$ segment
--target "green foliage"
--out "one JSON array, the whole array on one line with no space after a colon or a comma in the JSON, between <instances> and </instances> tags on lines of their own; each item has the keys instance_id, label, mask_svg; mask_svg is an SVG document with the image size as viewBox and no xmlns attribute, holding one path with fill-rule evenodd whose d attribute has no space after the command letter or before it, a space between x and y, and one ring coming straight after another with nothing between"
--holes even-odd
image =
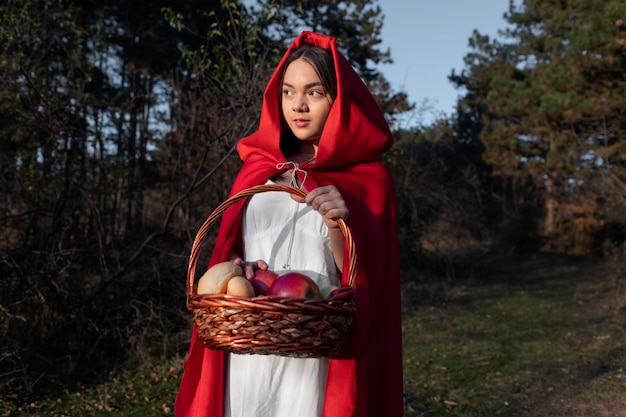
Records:
<instances>
[{"instance_id":1,"label":"green foliage","mask_svg":"<svg viewBox=\"0 0 626 417\"><path fill-rule=\"evenodd\" d=\"M256 16L236 1L120 1L88 2L21 0L4 4L0 18L0 204L0 339L0 395L8 399L35 400L48 388L53 390L74 382L92 383L111 369L133 360L144 363L182 353L188 346L190 316L185 308L185 269L189 248L199 225L216 205L225 199L240 163L234 151L237 142L257 126L263 90L285 47L285 39L274 39L270 21L295 29L297 16L289 13L285 21L274 7ZM322 20L317 28L326 33L335 24L345 25L350 50L364 69L389 57L377 49L381 20L378 9L363 1L341 17L360 21ZM389 111L399 111L403 98L387 89ZM370 45L363 50L356 47L361 41ZM100 410L92 404L85 412ZM376 78L384 87L384 78Z\"/></svg>"},{"instance_id":2,"label":"green foliage","mask_svg":"<svg viewBox=\"0 0 626 417\"><path fill-rule=\"evenodd\" d=\"M268 28L269 33L275 34L276 38L286 40L293 39L301 30L306 29L335 36L338 40L339 45L361 76L368 82L376 79L380 72L370 66L391 62L390 51L379 51L379 46L382 42L380 35L383 23L383 16L380 7L370 0L343 1L321 0L323 1L295 0L284 1L264 0L258 3L257 7L268 11L263 15L273 17L264 21Z\"/></svg>"},{"instance_id":3,"label":"green foliage","mask_svg":"<svg viewBox=\"0 0 626 417\"><path fill-rule=\"evenodd\" d=\"M398 218L401 262L403 266L403 278L412 282L416 289L423 288L430 292L430 287L439 285L443 281L442 277L453 278L453 273L447 266L446 256L461 248L488 238L484 228L486 222L482 208L485 197L480 189L485 167L480 160L481 147L477 143L458 137L452 124L442 120L432 126L406 131L395 132L395 144L383 160L389 168L395 183L398 199Z\"/></svg>"},{"instance_id":4,"label":"green foliage","mask_svg":"<svg viewBox=\"0 0 626 417\"><path fill-rule=\"evenodd\" d=\"M3 7L0 60L3 84L0 93L3 123L0 132L0 208L2 295L0 310L1 330L0 373L9 376L0 383L0 392L28 398L35 388L74 379L88 379L139 351L160 334L162 343L153 346L150 355L170 354L186 343L163 337L163 328L181 328L188 318L179 311L184 305L184 260L189 236L197 226L196 202L188 202L190 190L198 188L197 165L184 170L180 165L164 164L156 150L174 113L163 110L169 101L176 102L173 77L191 72L182 66L179 45L198 46L197 36L190 31L204 26L202 13L178 5L177 15L187 17L185 33L176 32L150 3L107 2L98 5L38 0L22 0ZM169 178L170 187L162 187L162 178ZM197 156L184 162L202 164ZM177 212L176 227L170 227Z\"/></svg>"},{"instance_id":5,"label":"green foliage","mask_svg":"<svg viewBox=\"0 0 626 417\"><path fill-rule=\"evenodd\" d=\"M482 119L481 139L485 145L485 161L493 167L495 174L508 177L520 184L528 184L530 180L544 202L543 215L536 219L548 249L588 252L593 248L585 244L570 247L566 242L573 233L601 233L608 214L608 206L595 204L599 199L613 201L612 206L624 203L626 196L626 160L618 153L613 153L614 145L623 146L626 87L623 77L626 66L625 30L623 20L626 15L626 7L619 1L598 1L546 2L527 0L516 6L512 3L507 18L510 28L505 33L508 43L501 43L475 33L471 43L475 51L466 57L467 72L460 76L453 76L452 81L467 88L468 93L459 105ZM566 220L574 215L578 220L572 224Z\"/></svg>"}]
</instances>

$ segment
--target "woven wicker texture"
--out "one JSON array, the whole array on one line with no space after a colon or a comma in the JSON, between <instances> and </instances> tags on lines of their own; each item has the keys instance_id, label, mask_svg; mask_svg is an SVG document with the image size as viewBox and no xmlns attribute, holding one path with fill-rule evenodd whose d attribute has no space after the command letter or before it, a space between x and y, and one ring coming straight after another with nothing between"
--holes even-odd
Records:
<instances>
[{"instance_id":1,"label":"woven wicker texture","mask_svg":"<svg viewBox=\"0 0 626 417\"><path fill-rule=\"evenodd\" d=\"M203 241L210 229L230 206L257 193L272 191L281 191L306 197L306 191L290 186L275 184L254 186L232 196L214 210L199 229L192 246L187 273L187 307L194 313L194 323L198 330L198 335L205 347L240 354L269 354L296 357L310 357L331 356L338 352L347 334L356 310L355 296L356 280L356 252L352 235L346 223L341 219L336 220L348 249L348 266L343 273L347 289L328 299L314 298L310 299L264 296L249 298L220 294L196 294L196 268Z\"/></svg>"}]
</instances>

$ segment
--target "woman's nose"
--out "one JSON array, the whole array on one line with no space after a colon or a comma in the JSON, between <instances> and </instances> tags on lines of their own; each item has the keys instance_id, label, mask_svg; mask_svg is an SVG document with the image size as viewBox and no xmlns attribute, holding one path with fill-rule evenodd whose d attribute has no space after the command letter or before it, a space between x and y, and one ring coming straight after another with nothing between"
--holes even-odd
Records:
<instances>
[{"instance_id":1,"label":"woman's nose","mask_svg":"<svg viewBox=\"0 0 626 417\"><path fill-rule=\"evenodd\" d=\"M293 105L293 110L297 112L303 112L308 110L308 106L304 97L299 97L294 100Z\"/></svg>"}]
</instances>

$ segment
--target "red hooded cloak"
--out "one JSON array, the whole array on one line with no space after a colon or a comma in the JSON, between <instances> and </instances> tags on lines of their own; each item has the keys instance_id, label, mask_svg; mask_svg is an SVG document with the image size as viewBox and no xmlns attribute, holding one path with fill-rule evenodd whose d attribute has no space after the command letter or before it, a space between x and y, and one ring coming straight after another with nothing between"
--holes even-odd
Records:
<instances>
[{"instance_id":1,"label":"red hooded cloak","mask_svg":"<svg viewBox=\"0 0 626 417\"><path fill-rule=\"evenodd\" d=\"M271 78L265 91L259 127L256 132L240 141L237 150L244 163L232 186L231 194L261 184L280 172L276 165L286 161L279 147L281 133L280 96L282 76L287 56L305 42L328 50L332 53L337 77L337 93L320 139L315 164L301 164L300 169L307 171L306 188L312 189L318 186L335 185L341 193L350 212L347 223L356 242L357 258L357 314L342 351L330 359L323 417L399 417L403 415L403 393L399 270L395 191L389 172L378 160L392 145L393 139L383 114L367 88L345 57L338 51L334 37L303 31L291 44ZM224 353L204 348L194 329L187 360L175 407L177 417L223 417L225 372ZM223 215L210 264L226 260L233 248L237 249L241 223L243 202L231 206Z\"/></svg>"}]
</instances>

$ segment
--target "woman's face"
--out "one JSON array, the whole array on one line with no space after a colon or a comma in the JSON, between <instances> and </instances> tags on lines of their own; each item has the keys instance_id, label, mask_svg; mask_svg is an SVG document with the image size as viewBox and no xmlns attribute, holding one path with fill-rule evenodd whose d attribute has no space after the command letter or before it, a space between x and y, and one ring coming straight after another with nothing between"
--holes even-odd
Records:
<instances>
[{"instance_id":1,"label":"woman's face","mask_svg":"<svg viewBox=\"0 0 626 417\"><path fill-rule=\"evenodd\" d=\"M320 78L312 65L302 59L298 59L289 64L284 75L282 89L282 109L283 115L290 129L297 138L303 141L312 141L315 145L319 140L333 102L332 98L323 86Z\"/></svg>"}]
</instances>

